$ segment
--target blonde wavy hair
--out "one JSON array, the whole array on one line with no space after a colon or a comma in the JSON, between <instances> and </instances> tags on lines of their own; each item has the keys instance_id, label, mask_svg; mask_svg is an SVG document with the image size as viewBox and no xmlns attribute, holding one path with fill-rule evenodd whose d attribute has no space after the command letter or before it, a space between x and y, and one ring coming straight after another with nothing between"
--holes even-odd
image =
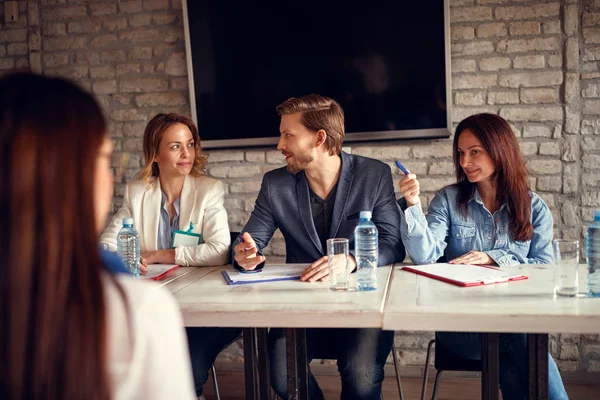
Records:
<instances>
[{"instance_id":1,"label":"blonde wavy hair","mask_svg":"<svg viewBox=\"0 0 600 400\"><path fill-rule=\"evenodd\" d=\"M207 155L203 153L200 143L200 139L197 127L190 118L174 113L165 114L161 113L153 117L148 123L145 129L143 143L145 161L145 165L141 171L137 175L138 179L151 183L154 177L159 176L159 169L157 164L154 160L158 152L160 143L164 133L168 128L176 124L183 124L187 126L191 132L194 140L195 154L193 165L190 175L194 177L198 177L206 174L206 164L208 159Z\"/></svg>"}]
</instances>

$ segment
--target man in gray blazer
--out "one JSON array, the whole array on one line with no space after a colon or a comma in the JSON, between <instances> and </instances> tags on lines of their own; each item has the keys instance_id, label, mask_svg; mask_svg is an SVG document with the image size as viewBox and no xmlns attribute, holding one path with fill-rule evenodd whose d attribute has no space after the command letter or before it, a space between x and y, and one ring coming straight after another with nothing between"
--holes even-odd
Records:
<instances>
[{"instance_id":1,"label":"man in gray blazer","mask_svg":"<svg viewBox=\"0 0 600 400\"><path fill-rule=\"evenodd\" d=\"M267 245L276 229L280 229L286 242L286 259L288 263L311 263L300 279L308 282L323 281L328 275L326 240L330 238L348 238L351 251L354 247L354 230L359 220L359 211L371 211L373 221L379 232L379 266L403 261L405 253L400 236L400 214L396 203L390 167L376 160L341 152L344 135L344 116L341 107L334 100L317 95L309 95L298 98L291 98L276 108L281 117L279 149L286 158L287 167L278 169L265 174L255 207L240 239L233 243L234 265L237 269L252 270L262 268L266 259L260 251ZM307 350L309 361L313 358L315 348L326 340L330 349L335 346L342 383L342 399L379 399L384 375L384 365L393 345L393 332L376 329L307 329ZM269 344L272 386L280 397L287 398L287 389L285 361L285 336L282 329L270 329ZM310 373L309 389L310 399L321 399L323 395L314 377ZM356 267L355 256L351 255L352 270Z\"/></svg>"}]
</instances>

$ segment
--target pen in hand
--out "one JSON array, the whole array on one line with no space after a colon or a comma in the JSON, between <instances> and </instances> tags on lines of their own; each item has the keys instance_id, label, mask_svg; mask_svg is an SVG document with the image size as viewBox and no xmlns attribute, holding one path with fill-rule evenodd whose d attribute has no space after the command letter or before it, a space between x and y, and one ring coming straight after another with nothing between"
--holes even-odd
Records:
<instances>
[{"instance_id":1,"label":"pen in hand","mask_svg":"<svg viewBox=\"0 0 600 400\"><path fill-rule=\"evenodd\" d=\"M398 168L406 175L410 174L409 170L404 167L400 162L401 161L397 160L395 162Z\"/></svg>"}]
</instances>

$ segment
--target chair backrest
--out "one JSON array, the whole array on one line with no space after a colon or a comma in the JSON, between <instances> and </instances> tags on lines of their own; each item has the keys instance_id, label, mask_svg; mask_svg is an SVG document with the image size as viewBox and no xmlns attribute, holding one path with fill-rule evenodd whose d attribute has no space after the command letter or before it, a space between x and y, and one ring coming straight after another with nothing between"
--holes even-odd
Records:
<instances>
[{"instance_id":1,"label":"chair backrest","mask_svg":"<svg viewBox=\"0 0 600 400\"><path fill-rule=\"evenodd\" d=\"M240 234L240 232L236 232L232 231L231 233L230 231L231 245L232 247ZM232 264L232 248L230 248L229 253L228 264Z\"/></svg>"},{"instance_id":2,"label":"chair backrest","mask_svg":"<svg viewBox=\"0 0 600 400\"><path fill-rule=\"evenodd\" d=\"M475 360L464 358L451 351L439 339L439 333L436 331L435 338L435 358L434 362L436 370L451 371L482 371L482 360Z\"/></svg>"}]
</instances>

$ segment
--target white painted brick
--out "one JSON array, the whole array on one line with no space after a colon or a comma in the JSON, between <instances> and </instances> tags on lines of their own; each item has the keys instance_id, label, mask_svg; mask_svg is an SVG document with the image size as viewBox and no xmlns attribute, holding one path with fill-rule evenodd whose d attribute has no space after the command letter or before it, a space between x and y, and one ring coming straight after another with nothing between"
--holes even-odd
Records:
<instances>
[{"instance_id":1,"label":"white painted brick","mask_svg":"<svg viewBox=\"0 0 600 400\"><path fill-rule=\"evenodd\" d=\"M545 137L550 138L552 135L552 131L548 126L542 125L526 125L523 130L523 138L541 137Z\"/></svg>"},{"instance_id":2,"label":"white painted brick","mask_svg":"<svg viewBox=\"0 0 600 400\"><path fill-rule=\"evenodd\" d=\"M500 105L505 104L515 104L519 103L519 93L515 91L516 92L512 92L505 91L501 92L488 92L488 104L496 104Z\"/></svg>"},{"instance_id":3,"label":"white painted brick","mask_svg":"<svg viewBox=\"0 0 600 400\"><path fill-rule=\"evenodd\" d=\"M281 152L277 150L271 150L273 151L269 151L266 153L266 157L267 163L272 164L284 164L285 162L285 158Z\"/></svg>"},{"instance_id":4,"label":"white painted brick","mask_svg":"<svg viewBox=\"0 0 600 400\"><path fill-rule=\"evenodd\" d=\"M566 55L567 69L579 69L579 42L578 38L569 38L566 42Z\"/></svg>"},{"instance_id":5,"label":"white painted brick","mask_svg":"<svg viewBox=\"0 0 600 400\"><path fill-rule=\"evenodd\" d=\"M451 36L452 41L473 39L475 36L475 31L473 27L467 26L451 26L450 30Z\"/></svg>"},{"instance_id":6,"label":"white painted brick","mask_svg":"<svg viewBox=\"0 0 600 400\"><path fill-rule=\"evenodd\" d=\"M460 105L481 105L485 103L485 92L481 91L476 92L457 92L455 96L455 104Z\"/></svg>"},{"instance_id":7,"label":"white painted brick","mask_svg":"<svg viewBox=\"0 0 600 400\"><path fill-rule=\"evenodd\" d=\"M560 43L558 39L559 38L552 37L548 38L541 38L519 39L504 39L499 42L497 46L497 51L503 53L517 53L537 51L556 51L560 50Z\"/></svg>"},{"instance_id":8,"label":"white painted brick","mask_svg":"<svg viewBox=\"0 0 600 400\"><path fill-rule=\"evenodd\" d=\"M498 82L500 86L516 88L521 86L526 87L534 87L556 85L562 84L563 80L563 74L559 71L546 71L542 72L512 73L499 76Z\"/></svg>"},{"instance_id":9,"label":"white painted brick","mask_svg":"<svg viewBox=\"0 0 600 400\"><path fill-rule=\"evenodd\" d=\"M552 68L557 68L562 67L562 62L563 64L562 57L559 53L558 55L553 54L548 56L548 66Z\"/></svg>"},{"instance_id":10,"label":"white painted brick","mask_svg":"<svg viewBox=\"0 0 600 400\"><path fill-rule=\"evenodd\" d=\"M561 121L563 116L563 111L561 107L539 107L535 108L525 107L515 107L509 108L505 107L500 110L500 116L510 121Z\"/></svg>"},{"instance_id":11,"label":"white painted brick","mask_svg":"<svg viewBox=\"0 0 600 400\"><path fill-rule=\"evenodd\" d=\"M600 169L600 155L592 154L584 154L582 158L582 167L588 169Z\"/></svg>"},{"instance_id":12,"label":"white painted brick","mask_svg":"<svg viewBox=\"0 0 600 400\"><path fill-rule=\"evenodd\" d=\"M599 44L600 42L600 29L598 28L585 28L584 27L583 32L584 43L589 44Z\"/></svg>"},{"instance_id":13,"label":"white painted brick","mask_svg":"<svg viewBox=\"0 0 600 400\"><path fill-rule=\"evenodd\" d=\"M557 34L561 33L561 25L560 21L556 21L550 20L552 21L546 21L542 23L543 32L548 35L551 34Z\"/></svg>"},{"instance_id":14,"label":"white painted brick","mask_svg":"<svg viewBox=\"0 0 600 400\"><path fill-rule=\"evenodd\" d=\"M600 100L594 99L595 100L589 99L584 99L583 102L583 113L585 114L600 115Z\"/></svg>"},{"instance_id":15,"label":"white painted brick","mask_svg":"<svg viewBox=\"0 0 600 400\"><path fill-rule=\"evenodd\" d=\"M579 5L570 5L566 7L564 19L565 32L568 36L572 36L577 35L579 27Z\"/></svg>"},{"instance_id":16,"label":"white painted brick","mask_svg":"<svg viewBox=\"0 0 600 400\"><path fill-rule=\"evenodd\" d=\"M600 134L600 119L584 119L581 124L581 133L585 135L598 134Z\"/></svg>"},{"instance_id":17,"label":"white painted brick","mask_svg":"<svg viewBox=\"0 0 600 400\"><path fill-rule=\"evenodd\" d=\"M584 191L581 196L581 203L579 203L583 206L600 206L600 192L592 191Z\"/></svg>"},{"instance_id":18,"label":"white painted brick","mask_svg":"<svg viewBox=\"0 0 600 400\"><path fill-rule=\"evenodd\" d=\"M549 192L555 192L560 193L562 189L561 181L555 177L538 177L536 184L536 190L540 191Z\"/></svg>"},{"instance_id":19,"label":"white painted brick","mask_svg":"<svg viewBox=\"0 0 600 400\"><path fill-rule=\"evenodd\" d=\"M525 156L532 156L537 154L538 150L538 143L536 142L520 142L519 145L520 145L521 153Z\"/></svg>"},{"instance_id":20,"label":"white painted brick","mask_svg":"<svg viewBox=\"0 0 600 400\"><path fill-rule=\"evenodd\" d=\"M558 93L557 89L545 88L538 88L534 89L521 89L521 93L520 95L522 103L527 104L540 104L557 103L559 102Z\"/></svg>"},{"instance_id":21,"label":"white painted brick","mask_svg":"<svg viewBox=\"0 0 600 400\"><path fill-rule=\"evenodd\" d=\"M452 121L458 123L464 119L474 114L483 113L497 113L496 108L491 106L482 107L482 106L477 107L469 106L468 107L454 106L452 109Z\"/></svg>"},{"instance_id":22,"label":"white painted brick","mask_svg":"<svg viewBox=\"0 0 600 400\"><path fill-rule=\"evenodd\" d=\"M410 151L410 147L405 145L391 146L387 146L383 146L355 147L353 149L353 154L359 155L372 158L379 160L391 160L401 158L405 159L405 158L409 157Z\"/></svg>"},{"instance_id":23,"label":"white painted brick","mask_svg":"<svg viewBox=\"0 0 600 400\"><path fill-rule=\"evenodd\" d=\"M506 57L490 57L492 58L487 58L479 60L479 66L482 71L496 71L502 69L506 69L510 68L511 62L510 58Z\"/></svg>"},{"instance_id":24,"label":"white painted brick","mask_svg":"<svg viewBox=\"0 0 600 400\"><path fill-rule=\"evenodd\" d=\"M573 162L579 159L579 147L578 138L575 136L567 136L563 144L563 153L561 159L567 162Z\"/></svg>"},{"instance_id":25,"label":"white painted brick","mask_svg":"<svg viewBox=\"0 0 600 400\"><path fill-rule=\"evenodd\" d=\"M261 181L245 181L243 182L237 182L229 184L229 189L230 193L235 194L242 193L258 193L260 189L261 185Z\"/></svg>"},{"instance_id":26,"label":"white painted brick","mask_svg":"<svg viewBox=\"0 0 600 400\"><path fill-rule=\"evenodd\" d=\"M451 23L460 22L485 21L492 20L492 7L454 7L450 9L450 19Z\"/></svg>"},{"instance_id":27,"label":"white painted brick","mask_svg":"<svg viewBox=\"0 0 600 400\"><path fill-rule=\"evenodd\" d=\"M412 146L412 156L417 159L428 158L433 158L452 157L452 148L451 143L440 143L428 145L418 145Z\"/></svg>"},{"instance_id":28,"label":"white painted brick","mask_svg":"<svg viewBox=\"0 0 600 400\"><path fill-rule=\"evenodd\" d=\"M577 193L578 189L579 175L579 169L577 164L565 164L563 174L563 193Z\"/></svg>"},{"instance_id":29,"label":"white painted brick","mask_svg":"<svg viewBox=\"0 0 600 400\"><path fill-rule=\"evenodd\" d=\"M493 53L494 49L493 43L489 41L470 41L472 42L460 43L451 43L451 52L453 56L479 55Z\"/></svg>"},{"instance_id":30,"label":"white painted brick","mask_svg":"<svg viewBox=\"0 0 600 400\"><path fill-rule=\"evenodd\" d=\"M434 162L430 165L428 173L430 175L453 175L454 173L454 166L453 162L447 161L443 161L445 162Z\"/></svg>"},{"instance_id":31,"label":"white painted brick","mask_svg":"<svg viewBox=\"0 0 600 400\"><path fill-rule=\"evenodd\" d=\"M475 60L453 59L451 64L452 71L453 73L462 72L475 72L476 70L476 62Z\"/></svg>"},{"instance_id":32,"label":"white painted brick","mask_svg":"<svg viewBox=\"0 0 600 400\"><path fill-rule=\"evenodd\" d=\"M478 27L476 31L478 37L483 38L498 37L507 36L507 31L506 24L502 23L489 23L487 24L483 24Z\"/></svg>"},{"instance_id":33,"label":"white painted brick","mask_svg":"<svg viewBox=\"0 0 600 400\"><path fill-rule=\"evenodd\" d=\"M567 105L565 108L566 121L565 128L565 132L574 134L579 132L581 120L581 114L577 108Z\"/></svg>"},{"instance_id":34,"label":"white painted brick","mask_svg":"<svg viewBox=\"0 0 600 400\"><path fill-rule=\"evenodd\" d=\"M246 161L251 162L265 163L265 152L263 151L246 151L245 156Z\"/></svg>"},{"instance_id":35,"label":"white painted brick","mask_svg":"<svg viewBox=\"0 0 600 400\"><path fill-rule=\"evenodd\" d=\"M518 22L510 23L509 28L509 32L511 36L532 35L537 35L541 33L541 23L537 22L527 21L529 22Z\"/></svg>"},{"instance_id":36,"label":"white painted brick","mask_svg":"<svg viewBox=\"0 0 600 400\"><path fill-rule=\"evenodd\" d=\"M547 142L545 143L541 143L539 149L539 153L540 155L544 155L555 156L560 155L560 147L558 143L552 142Z\"/></svg>"},{"instance_id":37,"label":"white painted brick","mask_svg":"<svg viewBox=\"0 0 600 400\"><path fill-rule=\"evenodd\" d=\"M513 65L515 69L539 69L544 68L545 64L545 59L544 55L529 55L525 56L518 56L514 58Z\"/></svg>"},{"instance_id":38,"label":"white painted brick","mask_svg":"<svg viewBox=\"0 0 600 400\"><path fill-rule=\"evenodd\" d=\"M438 178L423 177L419 179L420 187L421 192L436 192L444 187L452 184L456 182L456 178L453 176L446 176L448 177Z\"/></svg>"},{"instance_id":39,"label":"white painted brick","mask_svg":"<svg viewBox=\"0 0 600 400\"><path fill-rule=\"evenodd\" d=\"M525 6L517 6L499 7L495 8L494 15L497 20L512 20L536 18L547 17L558 17L560 12L560 2L554 2L556 3L531 5Z\"/></svg>"},{"instance_id":40,"label":"white painted brick","mask_svg":"<svg viewBox=\"0 0 600 400\"><path fill-rule=\"evenodd\" d=\"M582 138L582 148L586 151L596 151L600 150L600 137L591 137L587 136Z\"/></svg>"},{"instance_id":41,"label":"white painted brick","mask_svg":"<svg viewBox=\"0 0 600 400\"><path fill-rule=\"evenodd\" d=\"M456 77L452 81L453 89L483 89L491 87L496 86L498 81L498 78L496 74L480 74L476 75L468 75Z\"/></svg>"},{"instance_id":42,"label":"white painted brick","mask_svg":"<svg viewBox=\"0 0 600 400\"><path fill-rule=\"evenodd\" d=\"M575 101L578 95L580 86L579 75L578 73L567 73L565 83L565 99L566 103L571 103Z\"/></svg>"},{"instance_id":43,"label":"white painted brick","mask_svg":"<svg viewBox=\"0 0 600 400\"><path fill-rule=\"evenodd\" d=\"M559 160L555 160L544 159L540 160L528 160L527 165L528 169L533 173L537 175L548 175L561 173L562 167L562 162Z\"/></svg>"},{"instance_id":44,"label":"white painted brick","mask_svg":"<svg viewBox=\"0 0 600 400\"><path fill-rule=\"evenodd\" d=\"M241 151L211 151L209 154L209 162L212 163L228 162L235 161L244 161L244 153Z\"/></svg>"}]
</instances>

